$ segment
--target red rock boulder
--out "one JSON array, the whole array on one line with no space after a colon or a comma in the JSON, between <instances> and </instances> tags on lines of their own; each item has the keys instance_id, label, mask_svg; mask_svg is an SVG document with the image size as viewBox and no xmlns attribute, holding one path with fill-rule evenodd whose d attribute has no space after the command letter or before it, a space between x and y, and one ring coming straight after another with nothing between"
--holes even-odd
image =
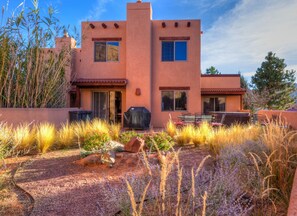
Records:
<instances>
[{"instance_id":1,"label":"red rock boulder","mask_svg":"<svg viewBox=\"0 0 297 216\"><path fill-rule=\"evenodd\" d=\"M128 152L137 153L143 149L145 142L144 140L138 137L134 137L125 145L124 150Z\"/></svg>"}]
</instances>

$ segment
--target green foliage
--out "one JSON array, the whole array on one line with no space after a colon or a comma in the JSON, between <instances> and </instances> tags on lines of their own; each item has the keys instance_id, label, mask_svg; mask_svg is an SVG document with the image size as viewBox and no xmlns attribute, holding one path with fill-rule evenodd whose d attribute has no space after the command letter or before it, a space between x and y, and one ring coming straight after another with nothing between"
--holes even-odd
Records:
<instances>
[{"instance_id":1,"label":"green foliage","mask_svg":"<svg viewBox=\"0 0 297 216\"><path fill-rule=\"evenodd\" d=\"M83 149L87 151L95 151L103 148L105 143L109 141L110 141L110 136L108 134L102 133L96 133L98 134L93 134L85 138L83 145Z\"/></svg>"},{"instance_id":2,"label":"green foliage","mask_svg":"<svg viewBox=\"0 0 297 216\"><path fill-rule=\"evenodd\" d=\"M138 137L143 138L143 135L141 134L136 133L138 132L132 131L128 131L121 133L119 137L119 142L123 144L127 144L133 137Z\"/></svg>"},{"instance_id":3,"label":"green foliage","mask_svg":"<svg viewBox=\"0 0 297 216\"><path fill-rule=\"evenodd\" d=\"M162 151L167 151L172 147L174 143L173 142L172 137L165 132L160 132L162 133L156 133L152 135L146 136L145 138L145 142L147 146L150 150L155 151L157 150L155 146L156 144L158 148L158 149Z\"/></svg>"},{"instance_id":4,"label":"green foliage","mask_svg":"<svg viewBox=\"0 0 297 216\"><path fill-rule=\"evenodd\" d=\"M206 69L206 74L211 75L216 75L221 74L214 66L210 66L212 67Z\"/></svg>"},{"instance_id":5,"label":"green foliage","mask_svg":"<svg viewBox=\"0 0 297 216\"><path fill-rule=\"evenodd\" d=\"M267 103L266 101L265 106L261 108L275 109L279 110L286 109L290 107L294 104L295 98L291 95L296 91L294 83L296 79L295 74L296 71L292 70L286 70L285 60L277 57L275 53L269 52L265 59L260 68L257 69L256 74L252 78L252 83L255 90L255 93L262 97L267 99Z\"/></svg>"}]
</instances>

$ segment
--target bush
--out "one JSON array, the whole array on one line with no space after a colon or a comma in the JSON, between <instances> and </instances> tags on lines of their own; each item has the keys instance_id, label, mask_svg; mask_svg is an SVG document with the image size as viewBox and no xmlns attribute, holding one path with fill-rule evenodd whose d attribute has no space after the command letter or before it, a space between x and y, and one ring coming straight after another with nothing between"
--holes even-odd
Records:
<instances>
[{"instance_id":1,"label":"bush","mask_svg":"<svg viewBox=\"0 0 297 216\"><path fill-rule=\"evenodd\" d=\"M173 145L174 144L172 138L165 132L160 132L162 133L158 133L151 135L145 137L145 142L147 146L150 150L155 151L157 150L155 146L155 145L157 146L159 150L166 151L168 151Z\"/></svg>"},{"instance_id":2,"label":"bush","mask_svg":"<svg viewBox=\"0 0 297 216\"><path fill-rule=\"evenodd\" d=\"M97 133L99 134L95 134L87 136L84 141L83 145L83 149L87 151L94 151L99 150L103 148L105 143L109 141L110 141L110 136L108 134L104 133Z\"/></svg>"},{"instance_id":3,"label":"bush","mask_svg":"<svg viewBox=\"0 0 297 216\"><path fill-rule=\"evenodd\" d=\"M119 137L119 142L125 144L126 144L134 137L138 137L143 138L143 135L141 134L136 133L138 132L132 131L128 131L121 133Z\"/></svg>"}]
</instances>

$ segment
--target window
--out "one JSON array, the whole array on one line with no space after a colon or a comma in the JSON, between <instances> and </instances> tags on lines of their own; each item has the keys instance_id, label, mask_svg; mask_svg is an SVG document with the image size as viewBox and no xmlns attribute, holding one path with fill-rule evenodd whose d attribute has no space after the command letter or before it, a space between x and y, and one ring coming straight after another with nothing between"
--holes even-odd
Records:
<instances>
[{"instance_id":1,"label":"window","mask_svg":"<svg viewBox=\"0 0 297 216\"><path fill-rule=\"evenodd\" d=\"M187 41L162 41L162 61L186 61L187 59Z\"/></svg>"},{"instance_id":2,"label":"window","mask_svg":"<svg viewBox=\"0 0 297 216\"><path fill-rule=\"evenodd\" d=\"M117 41L113 42L95 42L95 46L94 61L97 62L117 61L119 61L119 42L115 42Z\"/></svg>"},{"instance_id":3,"label":"window","mask_svg":"<svg viewBox=\"0 0 297 216\"><path fill-rule=\"evenodd\" d=\"M161 94L162 98L161 109L163 111L183 111L187 110L187 95L186 91L162 91Z\"/></svg>"},{"instance_id":4,"label":"window","mask_svg":"<svg viewBox=\"0 0 297 216\"><path fill-rule=\"evenodd\" d=\"M204 97L203 100L204 112L205 114L211 111L225 111L225 107L226 101L225 97Z\"/></svg>"}]
</instances>

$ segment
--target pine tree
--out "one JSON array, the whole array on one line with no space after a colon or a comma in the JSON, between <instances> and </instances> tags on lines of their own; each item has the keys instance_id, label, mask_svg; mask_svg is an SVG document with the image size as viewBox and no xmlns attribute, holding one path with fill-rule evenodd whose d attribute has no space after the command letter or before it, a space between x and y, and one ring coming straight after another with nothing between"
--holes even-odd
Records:
<instances>
[{"instance_id":1,"label":"pine tree","mask_svg":"<svg viewBox=\"0 0 297 216\"><path fill-rule=\"evenodd\" d=\"M206 74L210 75L214 75L221 74L214 66L210 66L212 67L206 69Z\"/></svg>"},{"instance_id":2,"label":"pine tree","mask_svg":"<svg viewBox=\"0 0 297 216\"><path fill-rule=\"evenodd\" d=\"M252 84L255 91L258 95L262 96L267 98L267 92L269 97L267 102L263 108L280 110L283 109L287 109L295 103L295 99L292 93L295 91L295 81L296 79L295 74L296 70L286 70L285 60L280 58L276 57L275 53L269 52L261 66L261 67L257 69L256 74L252 78Z\"/></svg>"}]
</instances>

